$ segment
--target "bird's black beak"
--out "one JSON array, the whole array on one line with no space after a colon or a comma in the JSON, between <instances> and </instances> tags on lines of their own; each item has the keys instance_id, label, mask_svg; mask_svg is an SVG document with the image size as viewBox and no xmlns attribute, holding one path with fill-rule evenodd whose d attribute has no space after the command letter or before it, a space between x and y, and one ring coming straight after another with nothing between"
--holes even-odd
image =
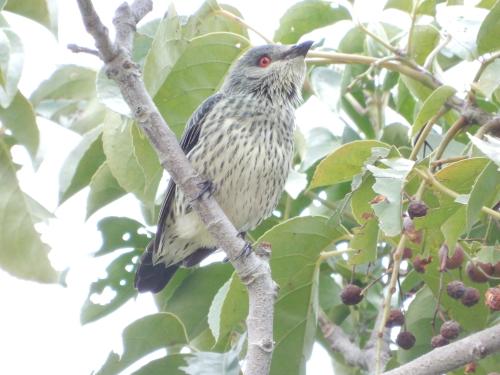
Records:
<instances>
[{"instance_id":1,"label":"bird's black beak","mask_svg":"<svg viewBox=\"0 0 500 375\"><path fill-rule=\"evenodd\" d=\"M305 57L310 48L314 42L312 41L307 41L302 43L291 46L288 50L284 52L283 58L287 59L291 59L296 57L301 56Z\"/></svg>"}]
</instances>

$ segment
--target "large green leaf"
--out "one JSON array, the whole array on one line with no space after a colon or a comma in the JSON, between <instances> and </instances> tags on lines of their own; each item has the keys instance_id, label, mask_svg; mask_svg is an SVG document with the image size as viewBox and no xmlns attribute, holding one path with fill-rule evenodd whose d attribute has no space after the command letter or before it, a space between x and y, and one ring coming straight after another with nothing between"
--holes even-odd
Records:
<instances>
[{"instance_id":1,"label":"large green leaf","mask_svg":"<svg viewBox=\"0 0 500 375\"><path fill-rule=\"evenodd\" d=\"M195 353L186 358L187 365L181 368L187 375L239 375L241 372L239 364L239 354L241 350L241 344L240 346L228 352L224 353L200 352Z\"/></svg>"},{"instance_id":2,"label":"large green leaf","mask_svg":"<svg viewBox=\"0 0 500 375\"><path fill-rule=\"evenodd\" d=\"M11 159L7 145L0 138L0 181L2 181L2 188L0 192L0 234L0 265L4 270L17 277L47 283L56 282L58 277L57 272L53 269L47 256L48 246L41 241L39 233L35 230L34 224L40 220L31 213L31 201L20 189L16 175L16 168Z\"/></svg>"},{"instance_id":3,"label":"large green leaf","mask_svg":"<svg viewBox=\"0 0 500 375\"><path fill-rule=\"evenodd\" d=\"M59 199L61 203L85 187L90 183L92 177L105 160L105 156L103 151L101 135L102 133L102 127L97 127L84 134L76 148L69 154L60 171L59 178Z\"/></svg>"},{"instance_id":4,"label":"large green leaf","mask_svg":"<svg viewBox=\"0 0 500 375\"><path fill-rule=\"evenodd\" d=\"M34 159L39 145L39 133L34 112L30 102L18 91L13 100L7 108L0 107L0 121L2 125L11 131L13 136L20 144L24 145L30 154L32 159Z\"/></svg>"},{"instance_id":5,"label":"large green leaf","mask_svg":"<svg viewBox=\"0 0 500 375\"><path fill-rule=\"evenodd\" d=\"M164 118L177 135L181 134L188 119L200 103L209 96L215 93L220 86L233 61L249 47L249 41L241 35L224 32L218 32L200 36L189 41L156 94L154 100Z\"/></svg>"},{"instance_id":6,"label":"large green leaf","mask_svg":"<svg viewBox=\"0 0 500 375\"><path fill-rule=\"evenodd\" d=\"M500 60L495 60L485 68L480 77L478 82L476 83L477 87L486 97L491 99L492 94L497 90L500 84Z\"/></svg>"},{"instance_id":7,"label":"large green leaf","mask_svg":"<svg viewBox=\"0 0 500 375\"><path fill-rule=\"evenodd\" d=\"M356 265L375 261L377 258L377 245L379 229L379 226L376 218L371 218L361 227L357 227L352 230L354 235L350 242L350 247L359 250L359 253L354 254L353 256L349 258L349 264Z\"/></svg>"},{"instance_id":8,"label":"large green leaf","mask_svg":"<svg viewBox=\"0 0 500 375\"><path fill-rule=\"evenodd\" d=\"M356 175L360 173L366 160L372 155L372 149L377 147L389 149L389 145L375 140L364 140L360 141L355 141L341 146L335 150L319 163L314 174L309 188L315 188L321 186L331 185L350 180Z\"/></svg>"},{"instance_id":9,"label":"large green leaf","mask_svg":"<svg viewBox=\"0 0 500 375\"><path fill-rule=\"evenodd\" d=\"M327 223L328 219L323 217L297 217L274 227L260 238L257 242L269 242L272 246L271 266L273 278L281 288L275 308L274 326L275 330L274 337L276 342L271 369L271 374L305 374L305 364L310 354L314 340L318 302L318 283L319 269L317 262L320 253L341 236L340 232L331 228Z\"/></svg>"},{"instance_id":10,"label":"large green leaf","mask_svg":"<svg viewBox=\"0 0 500 375\"><path fill-rule=\"evenodd\" d=\"M22 42L18 35L9 28L0 28L0 107L6 108L9 107L16 96L18 91L17 87L20 80L23 67L24 57Z\"/></svg>"},{"instance_id":11,"label":"large green leaf","mask_svg":"<svg viewBox=\"0 0 500 375\"><path fill-rule=\"evenodd\" d=\"M412 137L416 136L419 132L424 126L441 108L446 102L448 98L452 96L456 91L455 89L449 86L441 86L432 92L423 104L413 124L412 129Z\"/></svg>"},{"instance_id":12,"label":"large green leaf","mask_svg":"<svg viewBox=\"0 0 500 375\"><path fill-rule=\"evenodd\" d=\"M179 317L186 326L187 336L191 340L208 328L208 316L210 307L214 297L225 282L231 277L232 271L232 267L228 264L222 264L218 263L202 267L189 274L175 290L172 296L166 302L165 306L163 306L162 311L170 312Z\"/></svg>"},{"instance_id":13,"label":"large green leaf","mask_svg":"<svg viewBox=\"0 0 500 375\"><path fill-rule=\"evenodd\" d=\"M415 60L418 64L423 65L427 57L436 46L439 42L440 36L438 31L435 27L427 25L416 25L413 31L412 48L410 54Z\"/></svg>"},{"instance_id":14,"label":"large green leaf","mask_svg":"<svg viewBox=\"0 0 500 375\"><path fill-rule=\"evenodd\" d=\"M499 167L500 167L500 141L493 137L487 137L487 140L485 141L472 135L468 134L470 141L485 155Z\"/></svg>"},{"instance_id":15,"label":"large green leaf","mask_svg":"<svg viewBox=\"0 0 500 375\"><path fill-rule=\"evenodd\" d=\"M484 20L481 25L476 39L478 51L481 54L494 51L500 49L500 40L496 37L500 32L500 1L497 1L488 14Z\"/></svg>"},{"instance_id":16,"label":"large green leaf","mask_svg":"<svg viewBox=\"0 0 500 375\"><path fill-rule=\"evenodd\" d=\"M150 239L143 231L145 226L141 223L135 220L125 217L115 217L111 216L103 219L98 222L97 227L101 233L103 241L101 247L94 255L99 256L105 255L118 249L127 248L133 248L144 249L148 243Z\"/></svg>"},{"instance_id":17,"label":"large green leaf","mask_svg":"<svg viewBox=\"0 0 500 375\"><path fill-rule=\"evenodd\" d=\"M159 164L158 158L147 141L137 129L132 121L117 114L109 112L106 117L102 137L103 147L109 169L120 185L125 191L133 193L148 206L154 204L154 200L158 184L161 177L162 170Z\"/></svg>"},{"instance_id":18,"label":"large green leaf","mask_svg":"<svg viewBox=\"0 0 500 375\"><path fill-rule=\"evenodd\" d=\"M377 193L385 198L381 201L371 205L380 222L380 227L387 236L391 237L400 234L402 229L402 209L403 189L408 175L413 168L414 162L403 158L397 158L393 159L382 159L380 162L389 168L381 168L368 164L367 169L372 173L375 178L375 183L372 188Z\"/></svg>"},{"instance_id":19,"label":"large green leaf","mask_svg":"<svg viewBox=\"0 0 500 375\"><path fill-rule=\"evenodd\" d=\"M4 9L28 18L32 19L32 20L41 24L47 28L57 37L58 28L57 9L57 4L56 0L32 0L28 1L22 0L8 0L8 1Z\"/></svg>"},{"instance_id":20,"label":"large green leaf","mask_svg":"<svg viewBox=\"0 0 500 375\"><path fill-rule=\"evenodd\" d=\"M286 44L292 44L297 42L301 36L315 29L330 25L342 20L351 19L350 13L344 6L340 5L336 2L319 0L305 0L293 5L293 6L287 10L280 20L280 26L276 31L274 37L274 41Z\"/></svg>"},{"instance_id":21,"label":"large green leaf","mask_svg":"<svg viewBox=\"0 0 500 375\"><path fill-rule=\"evenodd\" d=\"M185 375L185 372L181 369L186 363L186 358L190 356L190 354L172 354L152 361L148 363L142 367L138 370L132 373L132 375L166 375L164 374L173 375Z\"/></svg>"},{"instance_id":22,"label":"large green leaf","mask_svg":"<svg viewBox=\"0 0 500 375\"><path fill-rule=\"evenodd\" d=\"M142 250L136 250L120 255L110 263L106 270L106 276L92 283L90 287L89 293L81 309L80 320L83 325L100 319L116 310L130 299L137 295L137 291L134 287L134 267L133 258L137 259L141 255Z\"/></svg>"},{"instance_id":23,"label":"large green leaf","mask_svg":"<svg viewBox=\"0 0 500 375\"><path fill-rule=\"evenodd\" d=\"M90 187L90 192L88 196L87 203L86 217L89 217L99 209L126 194L110 171L108 164L104 162L93 175L89 185Z\"/></svg>"},{"instance_id":24,"label":"large green leaf","mask_svg":"<svg viewBox=\"0 0 500 375\"><path fill-rule=\"evenodd\" d=\"M476 179L472 188L466 208L466 216L467 230L471 229L473 225L477 220L483 206L489 206L497 195L500 188L500 174L496 166L493 162L489 162Z\"/></svg>"},{"instance_id":25,"label":"large green leaf","mask_svg":"<svg viewBox=\"0 0 500 375\"><path fill-rule=\"evenodd\" d=\"M210 307L208 315L208 323L211 331L216 343L227 339L229 334L239 326L243 326L248 313L248 296L246 288L241 282L236 274L233 274L231 278L221 287L215 296Z\"/></svg>"},{"instance_id":26,"label":"large green leaf","mask_svg":"<svg viewBox=\"0 0 500 375\"><path fill-rule=\"evenodd\" d=\"M121 356L113 352L110 353L105 363L97 373L96 375L112 375L120 373L129 366L146 355L158 349L174 346L184 345L188 343L185 327L176 315L162 312L146 316L134 322L125 328L122 337L124 350Z\"/></svg>"}]
</instances>

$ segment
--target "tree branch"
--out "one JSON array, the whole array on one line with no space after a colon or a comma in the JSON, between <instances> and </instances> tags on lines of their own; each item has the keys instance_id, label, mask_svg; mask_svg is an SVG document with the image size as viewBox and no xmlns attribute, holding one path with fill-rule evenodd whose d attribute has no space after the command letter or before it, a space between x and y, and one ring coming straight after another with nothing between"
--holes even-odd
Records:
<instances>
[{"instance_id":1,"label":"tree branch","mask_svg":"<svg viewBox=\"0 0 500 375\"><path fill-rule=\"evenodd\" d=\"M463 339L439 348L433 350L402 366L384 373L383 375L437 375L445 373L460 367L470 362L479 360L493 353L500 351L500 323L495 326L484 330L471 335Z\"/></svg>"},{"instance_id":2,"label":"tree branch","mask_svg":"<svg viewBox=\"0 0 500 375\"><path fill-rule=\"evenodd\" d=\"M243 283L247 286L249 297L249 314L247 319L248 341L245 374L258 375L268 374L274 345L273 336L273 326L274 304L276 287L272 279L267 257L252 253L247 257L238 257L245 244L214 198L196 199L200 192L202 179L192 167L182 150L174 134L160 114L153 101L147 92L137 65L131 59L132 40L136 25L152 7L152 0L135 0L131 6L124 2L117 10L113 22L117 30L115 43L111 42L107 29L100 20L90 0L77 0L86 30L94 37L97 48L105 64L105 70L109 77L116 81L124 98L138 123L157 152L161 164L169 173L178 186L192 203L209 232L226 253Z\"/></svg>"}]
</instances>

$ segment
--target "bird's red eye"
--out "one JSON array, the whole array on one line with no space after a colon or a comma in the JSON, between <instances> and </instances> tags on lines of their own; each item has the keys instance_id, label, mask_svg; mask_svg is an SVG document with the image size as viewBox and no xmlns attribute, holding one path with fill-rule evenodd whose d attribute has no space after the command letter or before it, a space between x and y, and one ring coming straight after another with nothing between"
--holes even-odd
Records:
<instances>
[{"instance_id":1,"label":"bird's red eye","mask_svg":"<svg viewBox=\"0 0 500 375\"><path fill-rule=\"evenodd\" d=\"M265 55L259 58L258 65L263 68L269 66L271 62L271 58L269 56Z\"/></svg>"}]
</instances>

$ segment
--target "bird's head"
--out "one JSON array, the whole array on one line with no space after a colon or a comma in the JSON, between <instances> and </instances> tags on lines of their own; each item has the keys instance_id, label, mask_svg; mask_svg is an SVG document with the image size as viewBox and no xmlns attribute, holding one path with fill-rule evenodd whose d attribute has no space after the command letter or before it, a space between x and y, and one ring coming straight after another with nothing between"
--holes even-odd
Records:
<instances>
[{"instance_id":1,"label":"bird's head","mask_svg":"<svg viewBox=\"0 0 500 375\"><path fill-rule=\"evenodd\" d=\"M255 47L247 51L233 66L222 87L222 91L229 95L253 95L259 98L263 98L277 105L283 105L290 104L295 106L299 104L301 99L301 90L306 70L304 59L313 42L308 41L295 45L266 45Z\"/></svg>"}]
</instances>

